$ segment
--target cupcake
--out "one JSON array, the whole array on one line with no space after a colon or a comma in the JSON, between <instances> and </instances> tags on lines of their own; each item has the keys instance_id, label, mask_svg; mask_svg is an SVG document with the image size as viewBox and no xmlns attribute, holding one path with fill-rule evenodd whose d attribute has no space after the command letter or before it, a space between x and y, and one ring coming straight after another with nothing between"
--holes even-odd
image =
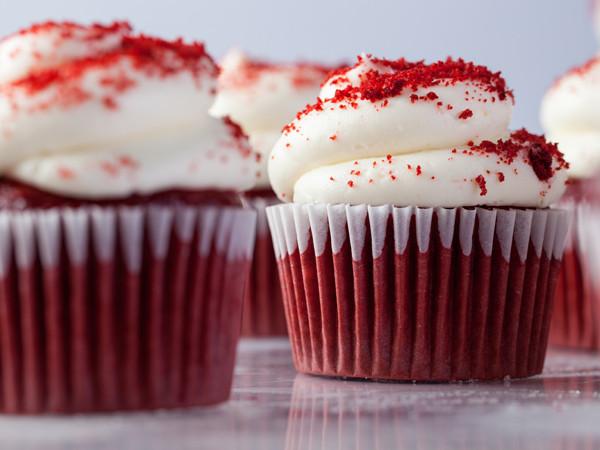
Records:
<instances>
[{"instance_id":1,"label":"cupcake","mask_svg":"<svg viewBox=\"0 0 600 450\"><path fill-rule=\"evenodd\" d=\"M600 285L597 280L600 270L600 250L595 244L600 214L600 117L598 113L600 97L600 57L596 57L583 65L572 70L555 82L544 97L541 108L541 122L549 138L558 143L570 165L568 173L570 180L562 207L571 211L571 224L568 236L563 267L559 279L554 316L550 340L553 345L600 351Z\"/></svg>"},{"instance_id":2,"label":"cupcake","mask_svg":"<svg viewBox=\"0 0 600 450\"><path fill-rule=\"evenodd\" d=\"M361 56L353 67L334 73L324 84L318 100L304 109L285 129L269 158L269 175L276 195L287 203L267 208L289 320L294 363L300 372L339 377L398 380L439 381L524 377L540 373L544 362L553 294L561 261L567 214L547 208L564 193L567 165L557 147L524 130L508 132L514 97L500 74L466 61L449 59L431 64Z\"/></svg>"},{"instance_id":3,"label":"cupcake","mask_svg":"<svg viewBox=\"0 0 600 450\"><path fill-rule=\"evenodd\" d=\"M594 33L598 42L600 42L600 0L590 0L590 10L594 29Z\"/></svg>"},{"instance_id":4,"label":"cupcake","mask_svg":"<svg viewBox=\"0 0 600 450\"><path fill-rule=\"evenodd\" d=\"M229 396L240 323L244 287L249 272L254 240L255 214L241 207L238 192L254 186L257 161L241 129L230 120L213 118L207 113L215 97L218 69L202 44L168 41L133 33L128 23L83 25L49 22L32 26L0 41L0 412L8 413L65 413L168 408L212 404L226 400Z\"/></svg>"},{"instance_id":5,"label":"cupcake","mask_svg":"<svg viewBox=\"0 0 600 450\"><path fill-rule=\"evenodd\" d=\"M239 51L230 51L222 62L218 93L212 112L217 116L229 116L239 124L249 136L250 143L260 158L259 178L255 189L245 194L245 202L257 211L257 235L251 276L246 294L241 335L258 337L286 335L286 324L281 293L271 239L265 213L265 206L279 203L272 191L267 175L267 157L281 133L282 127L292 119L298 111L317 96L322 82L331 68L309 63L278 64L250 59Z\"/></svg>"}]
</instances>

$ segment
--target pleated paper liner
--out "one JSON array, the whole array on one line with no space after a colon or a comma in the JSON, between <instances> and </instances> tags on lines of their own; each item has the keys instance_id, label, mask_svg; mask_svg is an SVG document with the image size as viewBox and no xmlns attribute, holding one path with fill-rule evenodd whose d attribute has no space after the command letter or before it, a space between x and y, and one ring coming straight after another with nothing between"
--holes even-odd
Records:
<instances>
[{"instance_id":1,"label":"pleated paper liner","mask_svg":"<svg viewBox=\"0 0 600 450\"><path fill-rule=\"evenodd\" d=\"M568 348L596 351L600 351L600 240L598 234L600 227L600 207L598 202L590 201L576 201L570 200L561 206L569 212L571 221L567 239L563 267L559 275L550 340L551 345Z\"/></svg>"},{"instance_id":2,"label":"pleated paper liner","mask_svg":"<svg viewBox=\"0 0 600 450\"><path fill-rule=\"evenodd\" d=\"M546 351L553 297L560 267L568 218L564 211L473 208L469 209L369 207L365 206L287 204L270 207L267 211L279 265L295 366L300 372L339 377L398 380L439 381L486 379L530 376L541 372Z\"/></svg>"},{"instance_id":3,"label":"pleated paper liner","mask_svg":"<svg viewBox=\"0 0 600 450\"><path fill-rule=\"evenodd\" d=\"M280 203L271 191L260 194L247 193L243 200L245 205L255 210L257 214L256 241L251 272L245 298L242 325L242 336L252 337L287 336L286 321L280 284L278 275L277 264L273 249L273 244L267 221L265 209L271 205Z\"/></svg>"},{"instance_id":4,"label":"pleated paper liner","mask_svg":"<svg viewBox=\"0 0 600 450\"><path fill-rule=\"evenodd\" d=\"M0 412L26 414L91 412L167 408L213 404L226 400L229 396L241 317L243 290L248 276L254 240L255 213L241 208L165 206L151 205L143 207L89 207L0 213Z\"/></svg>"}]
</instances>

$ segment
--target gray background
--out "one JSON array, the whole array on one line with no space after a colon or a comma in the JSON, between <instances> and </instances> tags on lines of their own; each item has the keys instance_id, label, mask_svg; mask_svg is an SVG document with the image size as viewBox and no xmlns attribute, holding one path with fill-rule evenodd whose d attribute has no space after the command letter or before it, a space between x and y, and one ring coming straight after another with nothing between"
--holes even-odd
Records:
<instances>
[{"instance_id":1,"label":"gray background","mask_svg":"<svg viewBox=\"0 0 600 450\"><path fill-rule=\"evenodd\" d=\"M182 36L205 41L210 52L219 57L231 46L241 47L258 56L288 60L298 58L331 61L349 59L363 51L382 56L434 60L450 55L464 57L502 71L516 94L516 106L513 121L513 127L527 126L539 132L538 109L540 100L546 88L566 69L591 57L596 49L588 0L323 0L178 0L0 0L0 35L4 35L32 22L52 18L84 21L122 19L129 19L138 30L168 37Z\"/></svg>"}]
</instances>

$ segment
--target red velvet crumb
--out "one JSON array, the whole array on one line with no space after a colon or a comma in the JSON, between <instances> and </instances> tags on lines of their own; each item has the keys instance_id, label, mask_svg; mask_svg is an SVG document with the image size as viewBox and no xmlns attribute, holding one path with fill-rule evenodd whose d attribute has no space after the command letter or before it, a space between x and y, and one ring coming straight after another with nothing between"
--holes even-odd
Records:
<instances>
[{"instance_id":1,"label":"red velvet crumb","mask_svg":"<svg viewBox=\"0 0 600 450\"><path fill-rule=\"evenodd\" d=\"M486 181L483 175L478 175L474 180L477 185L479 186L480 190L480 196L484 196L487 194Z\"/></svg>"},{"instance_id":2,"label":"red velvet crumb","mask_svg":"<svg viewBox=\"0 0 600 450\"><path fill-rule=\"evenodd\" d=\"M458 118L462 120L466 120L472 117L473 116L473 112L469 109L465 109L459 114Z\"/></svg>"}]
</instances>

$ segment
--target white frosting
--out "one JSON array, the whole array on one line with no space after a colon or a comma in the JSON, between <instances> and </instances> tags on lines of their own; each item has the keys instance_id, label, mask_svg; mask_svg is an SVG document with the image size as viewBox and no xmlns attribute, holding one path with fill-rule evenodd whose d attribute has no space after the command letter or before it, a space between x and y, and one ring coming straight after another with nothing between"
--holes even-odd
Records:
<instances>
[{"instance_id":1,"label":"white frosting","mask_svg":"<svg viewBox=\"0 0 600 450\"><path fill-rule=\"evenodd\" d=\"M591 176L600 171L600 58L587 63L586 67L567 74L562 78L548 91L543 100L541 108L541 122L549 140L557 142L561 150L570 164L570 176L577 178L583 178Z\"/></svg>"},{"instance_id":2,"label":"white frosting","mask_svg":"<svg viewBox=\"0 0 600 450\"><path fill-rule=\"evenodd\" d=\"M130 33L131 29L127 23L116 23L111 26L93 25L88 27L66 22L64 23L51 23L35 25L28 29L10 36L0 41L0 83L5 83L25 77L33 72L58 67L73 60L87 58L119 48L122 38Z\"/></svg>"},{"instance_id":3,"label":"white frosting","mask_svg":"<svg viewBox=\"0 0 600 450\"><path fill-rule=\"evenodd\" d=\"M49 192L75 197L93 198L122 197L137 193L146 194L174 188L244 190L251 188L255 183L258 164L245 139L236 138L236 129L209 115L208 111L215 98L217 69L210 57L203 55L190 62L171 50L160 50L164 59L154 65L150 60L140 64L129 52L125 39L135 40L127 25L81 27L73 24L54 24L30 29L0 41L0 172ZM32 81L46 76L60 79L40 88L32 87Z\"/></svg>"},{"instance_id":4,"label":"white frosting","mask_svg":"<svg viewBox=\"0 0 600 450\"><path fill-rule=\"evenodd\" d=\"M260 155L260 166L256 186L258 188L265 188L270 187L270 184L268 176L268 156L281 135L281 129L276 130L266 131L256 131L252 133L246 132L249 136L249 141L252 149Z\"/></svg>"},{"instance_id":5,"label":"white frosting","mask_svg":"<svg viewBox=\"0 0 600 450\"><path fill-rule=\"evenodd\" d=\"M396 156L389 163L386 158L369 158L320 167L306 173L296 182L294 201L304 203L318 202L381 205L390 204L429 207L439 206L444 207L487 205L491 206L544 207L557 201L564 191L564 183L549 184L538 179L530 165L519 159L508 165L497 163L498 158L484 154L464 155L460 149L455 153L447 149L427 151ZM487 193L482 196L482 189L475 179L480 175L484 176Z\"/></svg>"},{"instance_id":6,"label":"white frosting","mask_svg":"<svg viewBox=\"0 0 600 450\"><path fill-rule=\"evenodd\" d=\"M267 157L281 134L282 127L287 123L302 109L317 96L321 83L325 76L324 70L316 66L300 64L263 65L259 68L254 67L251 60L237 49L228 53L221 63L221 72L217 97L211 111L217 117L229 116L240 125L249 136L253 149L262 155L261 176L258 181L258 186L263 187L269 186L267 174Z\"/></svg>"},{"instance_id":7,"label":"white frosting","mask_svg":"<svg viewBox=\"0 0 600 450\"><path fill-rule=\"evenodd\" d=\"M283 201L342 203L379 205L384 204L426 206L504 205L542 207L556 201L564 191L564 171L560 171L548 181L540 181L526 161L527 155L520 155L510 164L502 163L496 154L463 155L461 151L469 142L492 141L507 137L513 102L510 95L500 99L498 94L481 82L473 81L443 82L431 87L404 90L398 95L374 102L359 97L354 104L332 100L337 90L359 85L370 69L386 74L394 69L364 55L357 65L345 75L334 77L326 82L320 94L321 106L305 113L291 123L275 145L269 161L269 175L275 192ZM487 192L484 196L475 178L480 175L485 178ZM434 100L412 100L411 95L422 97L432 92L437 96ZM465 119L459 117L466 109L473 114ZM500 182L498 172L502 172L505 182ZM415 169L419 164L422 174L418 176Z\"/></svg>"}]
</instances>

